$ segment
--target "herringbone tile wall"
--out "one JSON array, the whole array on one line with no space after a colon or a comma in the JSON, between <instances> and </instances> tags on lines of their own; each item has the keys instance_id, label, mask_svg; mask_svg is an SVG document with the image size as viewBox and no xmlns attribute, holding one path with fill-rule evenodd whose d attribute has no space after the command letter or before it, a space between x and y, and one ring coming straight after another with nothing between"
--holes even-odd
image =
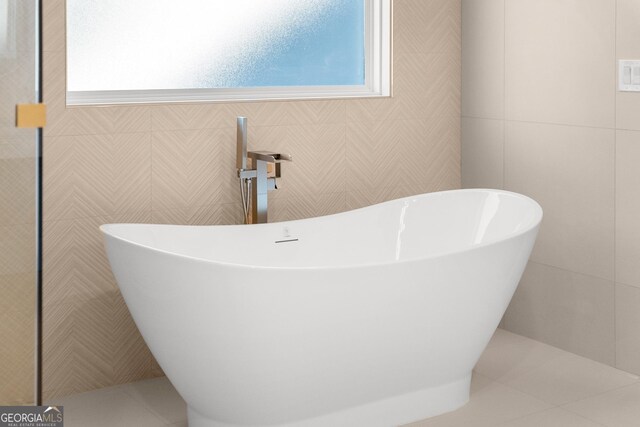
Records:
<instances>
[{"instance_id":1,"label":"herringbone tile wall","mask_svg":"<svg viewBox=\"0 0 640 427\"><path fill-rule=\"evenodd\" d=\"M250 147L279 150L294 154L295 162L285 167L279 190L270 197L270 220L286 220L329 214L411 194L460 188L460 0L394 0L394 97L386 99L95 107L65 107L65 0L44 0L44 92L51 119L45 131L44 195L45 391L47 399L162 374L134 325L111 274L97 226L110 222L146 222L192 224L228 224L242 221L235 170L235 117L242 114L250 119Z\"/></svg>"}]
</instances>

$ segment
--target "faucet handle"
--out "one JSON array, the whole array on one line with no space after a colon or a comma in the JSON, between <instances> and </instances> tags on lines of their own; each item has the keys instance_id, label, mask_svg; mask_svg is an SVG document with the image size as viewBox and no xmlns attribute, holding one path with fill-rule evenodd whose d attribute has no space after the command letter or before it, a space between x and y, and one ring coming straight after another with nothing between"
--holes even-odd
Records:
<instances>
[{"instance_id":1,"label":"faucet handle","mask_svg":"<svg viewBox=\"0 0 640 427\"><path fill-rule=\"evenodd\" d=\"M278 164L284 161L293 161L291 154L285 154L275 153L268 151L249 151L248 156L254 161L258 160L263 161L270 163L274 163Z\"/></svg>"},{"instance_id":2,"label":"faucet handle","mask_svg":"<svg viewBox=\"0 0 640 427\"><path fill-rule=\"evenodd\" d=\"M293 158L292 155L288 154L277 154L273 157L276 159L276 163L281 163L282 161L286 161L293 162Z\"/></svg>"}]
</instances>

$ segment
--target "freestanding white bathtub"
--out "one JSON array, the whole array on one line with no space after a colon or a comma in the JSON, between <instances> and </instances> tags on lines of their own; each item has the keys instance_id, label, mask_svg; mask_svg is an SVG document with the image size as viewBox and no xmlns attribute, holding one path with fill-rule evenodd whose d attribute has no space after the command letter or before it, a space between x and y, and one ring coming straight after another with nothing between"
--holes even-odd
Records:
<instances>
[{"instance_id":1,"label":"freestanding white bathtub","mask_svg":"<svg viewBox=\"0 0 640 427\"><path fill-rule=\"evenodd\" d=\"M419 420L458 408L468 401L471 371L496 328L516 288L531 251L543 213L537 202L518 194L491 190L459 190L405 198L332 216L297 221L247 226L182 226L118 224L102 225L112 269L137 326L166 374L188 405L189 426L388 427Z\"/></svg>"}]
</instances>

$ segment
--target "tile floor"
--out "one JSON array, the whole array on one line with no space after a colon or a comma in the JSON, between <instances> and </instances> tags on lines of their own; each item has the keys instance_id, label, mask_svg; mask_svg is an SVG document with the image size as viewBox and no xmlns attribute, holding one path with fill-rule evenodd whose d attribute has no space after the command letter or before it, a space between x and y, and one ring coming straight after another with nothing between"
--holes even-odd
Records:
<instances>
[{"instance_id":1,"label":"tile floor","mask_svg":"<svg viewBox=\"0 0 640 427\"><path fill-rule=\"evenodd\" d=\"M640 427L640 378L636 376L499 329L474 370L471 399L467 405L452 413L411 424L410 427L628 427ZM49 403L65 406L65 427L187 427L185 403L164 377L66 397Z\"/></svg>"}]
</instances>

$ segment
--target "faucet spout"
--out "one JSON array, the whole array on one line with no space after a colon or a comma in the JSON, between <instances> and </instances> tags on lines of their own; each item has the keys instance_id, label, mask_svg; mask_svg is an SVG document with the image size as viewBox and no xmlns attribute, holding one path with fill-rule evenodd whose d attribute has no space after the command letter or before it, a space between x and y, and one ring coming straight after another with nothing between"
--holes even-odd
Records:
<instances>
[{"instance_id":1,"label":"faucet spout","mask_svg":"<svg viewBox=\"0 0 640 427\"><path fill-rule=\"evenodd\" d=\"M277 189L276 178L281 178L281 163L286 161L291 162L293 157L289 154L285 154L268 151L248 151L247 136L247 117L237 117L237 171L240 183L245 222L254 224L267 222L268 204L268 192ZM269 164L275 165L275 176L269 176ZM251 159L251 167L249 167L247 159ZM249 220L249 210L251 215Z\"/></svg>"}]
</instances>

